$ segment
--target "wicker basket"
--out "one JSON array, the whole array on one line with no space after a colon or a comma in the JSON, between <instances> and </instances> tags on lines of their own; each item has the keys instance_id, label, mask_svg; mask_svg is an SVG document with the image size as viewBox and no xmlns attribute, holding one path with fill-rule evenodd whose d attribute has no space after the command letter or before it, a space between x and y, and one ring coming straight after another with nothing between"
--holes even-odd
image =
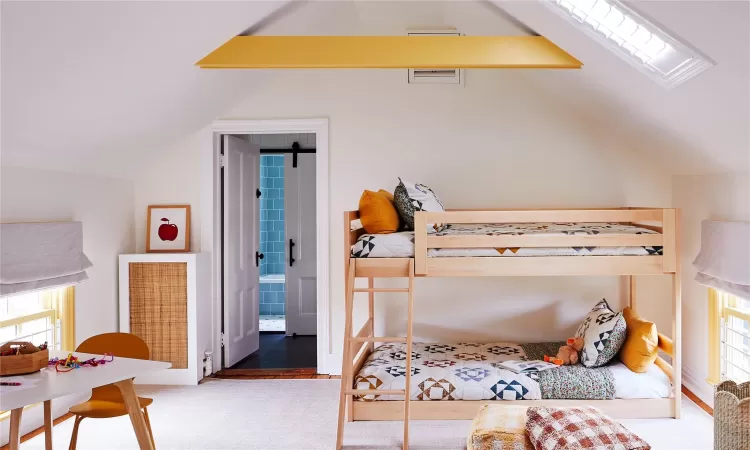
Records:
<instances>
[{"instance_id":1,"label":"wicker basket","mask_svg":"<svg viewBox=\"0 0 750 450\"><path fill-rule=\"evenodd\" d=\"M716 386L714 401L714 450L750 450L750 382L746 382L739 385L732 381L725 381Z\"/></svg>"},{"instance_id":2,"label":"wicker basket","mask_svg":"<svg viewBox=\"0 0 750 450\"><path fill-rule=\"evenodd\" d=\"M0 352L8 351L14 348L21 348L21 354L16 355L0 356L0 376L19 375L32 373L40 370L48 365L49 353L47 349L41 350L27 342L8 342L0 347Z\"/></svg>"}]
</instances>

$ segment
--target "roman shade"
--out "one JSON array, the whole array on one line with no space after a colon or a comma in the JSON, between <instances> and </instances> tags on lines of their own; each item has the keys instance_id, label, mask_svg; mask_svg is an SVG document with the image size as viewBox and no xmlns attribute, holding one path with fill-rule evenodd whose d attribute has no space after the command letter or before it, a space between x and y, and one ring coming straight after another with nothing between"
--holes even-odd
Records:
<instances>
[{"instance_id":1,"label":"roman shade","mask_svg":"<svg viewBox=\"0 0 750 450\"><path fill-rule=\"evenodd\" d=\"M702 221L701 249L693 264L697 271L695 280L704 285L718 289L741 298L750 300L750 222L710 221Z\"/></svg>"},{"instance_id":2,"label":"roman shade","mask_svg":"<svg viewBox=\"0 0 750 450\"><path fill-rule=\"evenodd\" d=\"M83 252L82 243L82 222L60 222L58 223L28 223L0 224L0 296L9 295L52 288L79 283L88 279L86 270L93 265Z\"/></svg>"}]
</instances>

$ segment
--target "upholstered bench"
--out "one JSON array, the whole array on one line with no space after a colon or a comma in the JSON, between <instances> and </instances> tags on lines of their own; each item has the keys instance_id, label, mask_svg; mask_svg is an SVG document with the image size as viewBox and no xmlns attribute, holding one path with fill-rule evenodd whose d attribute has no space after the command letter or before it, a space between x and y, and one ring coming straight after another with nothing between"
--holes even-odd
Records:
<instances>
[{"instance_id":1,"label":"upholstered bench","mask_svg":"<svg viewBox=\"0 0 750 450\"><path fill-rule=\"evenodd\" d=\"M528 406L512 405L484 405L473 421L467 441L467 450L535 450L527 436L526 430L527 412Z\"/></svg>"}]
</instances>

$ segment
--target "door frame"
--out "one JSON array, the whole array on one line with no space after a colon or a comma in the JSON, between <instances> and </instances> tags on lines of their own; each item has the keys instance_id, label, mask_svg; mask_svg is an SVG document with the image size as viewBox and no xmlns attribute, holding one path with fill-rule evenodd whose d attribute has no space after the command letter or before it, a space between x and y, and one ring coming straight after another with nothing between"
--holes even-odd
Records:
<instances>
[{"instance_id":1,"label":"door frame","mask_svg":"<svg viewBox=\"0 0 750 450\"><path fill-rule=\"evenodd\" d=\"M330 354L329 261L329 122L327 118L309 119L245 120L218 120L201 132L200 178L201 220L201 252L212 252L212 311L211 330L203 330L204 335L210 335L210 341L213 352L213 372L221 370L221 330L222 298L221 291L223 281L221 277L222 246L221 239L221 199L222 189L220 171L220 147L221 135L312 133L316 134L316 181L317 295L317 373L329 374L327 361Z\"/></svg>"}]
</instances>

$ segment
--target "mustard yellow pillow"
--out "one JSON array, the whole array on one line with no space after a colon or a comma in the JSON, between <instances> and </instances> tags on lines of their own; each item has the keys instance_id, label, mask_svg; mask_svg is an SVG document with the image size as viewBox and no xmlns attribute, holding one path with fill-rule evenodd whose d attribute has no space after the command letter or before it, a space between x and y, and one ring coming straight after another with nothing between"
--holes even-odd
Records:
<instances>
[{"instance_id":1,"label":"mustard yellow pillow","mask_svg":"<svg viewBox=\"0 0 750 450\"><path fill-rule=\"evenodd\" d=\"M399 219L398 214L392 202L392 195L383 190L376 192L365 190L362 195L359 202L359 212L362 225L367 233L372 234L381 234L392 233L398 230L399 226Z\"/></svg>"},{"instance_id":2,"label":"mustard yellow pillow","mask_svg":"<svg viewBox=\"0 0 750 450\"><path fill-rule=\"evenodd\" d=\"M620 359L624 365L634 372L641 373L646 372L649 366L653 364L658 354L658 334L655 324L644 319L638 316L630 307L626 307L622 312L626 322L626 339L620 351Z\"/></svg>"},{"instance_id":3,"label":"mustard yellow pillow","mask_svg":"<svg viewBox=\"0 0 750 450\"><path fill-rule=\"evenodd\" d=\"M394 202L394 198L393 194L385 190L382 189L378 191L378 194L380 194L384 196L393 204ZM395 209L395 204L394 207Z\"/></svg>"}]
</instances>

